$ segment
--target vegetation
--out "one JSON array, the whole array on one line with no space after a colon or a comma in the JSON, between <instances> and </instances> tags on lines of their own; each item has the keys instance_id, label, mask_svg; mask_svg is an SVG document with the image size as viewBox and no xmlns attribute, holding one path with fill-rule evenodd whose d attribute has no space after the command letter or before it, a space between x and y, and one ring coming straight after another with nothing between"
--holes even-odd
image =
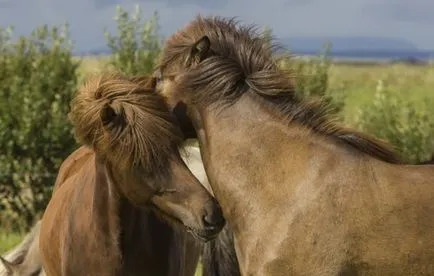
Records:
<instances>
[{"instance_id":1,"label":"vegetation","mask_svg":"<svg viewBox=\"0 0 434 276\"><path fill-rule=\"evenodd\" d=\"M158 30L158 16L156 12L149 20L143 20L139 8L131 16L119 7L116 18L118 26L116 34L106 33L107 44L113 52L112 56L98 58L92 57L83 59L72 57L72 46L68 39L67 26L61 28L44 26L36 29L32 35L12 42L10 29L0 29L0 160L0 235L0 253L19 242L18 233L26 231L43 211L51 195L51 191L60 163L76 146L67 117L71 97L78 83L89 73L115 69L128 74L150 73L161 50L162 40ZM295 70L297 93L300 97L324 97L342 122L390 141L409 161L416 162L428 159L434 151L434 67L430 65L422 66L412 66L400 64L364 65L333 63L330 58L327 44L323 52L311 59L294 58L289 62L282 62L282 67ZM265 34L271 36L269 28Z\"/></svg>"},{"instance_id":2,"label":"vegetation","mask_svg":"<svg viewBox=\"0 0 434 276\"><path fill-rule=\"evenodd\" d=\"M13 231L26 230L34 223L34 219L43 211L51 195L51 190L57 174L58 167L62 161L76 146L67 117L68 107L77 83L77 70L79 63L72 60L71 51L71 45L68 40L67 25L61 28L44 26L35 30L29 38L21 38L16 42L10 42L11 30L0 30L0 113L0 194L0 216L1 226Z\"/></svg>"},{"instance_id":3,"label":"vegetation","mask_svg":"<svg viewBox=\"0 0 434 276\"><path fill-rule=\"evenodd\" d=\"M108 46L112 52L112 55L109 59L109 63L117 70L125 74L132 75L148 73L152 73L163 43L162 39L159 33L158 14L155 12L149 20L144 21L139 6L136 6L132 16L118 5L115 19L117 23L117 35L112 35L105 30L105 34Z\"/></svg>"}]
</instances>

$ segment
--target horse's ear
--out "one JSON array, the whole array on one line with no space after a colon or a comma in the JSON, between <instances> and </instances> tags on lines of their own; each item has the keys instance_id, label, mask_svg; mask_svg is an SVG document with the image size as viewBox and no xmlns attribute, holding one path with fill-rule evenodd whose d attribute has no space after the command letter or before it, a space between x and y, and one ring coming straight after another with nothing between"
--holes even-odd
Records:
<instances>
[{"instance_id":1,"label":"horse's ear","mask_svg":"<svg viewBox=\"0 0 434 276\"><path fill-rule=\"evenodd\" d=\"M103 107L100 113L100 118L104 127L107 128L123 126L125 122L123 114L121 110L116 110L111 104L107 103L103 106Z\"/></svg>"},{"instance_id":2,"label":"horse's ear","mask_svg":"<svg viewBox=\"0 0 434 276\"><path fill-rule=\"evenodd\" d=\"M190 57L199 62L203 60L205 58L209 51L211 46L211 43L209 37L205 35L194 43L191 48L190 55Z\"/></svg>"},{"instance_id":3,"label":"horse's ear","mask_svg":"<svg viewBox=\"0 0 434 276\"><path fill-rule=\"evenodd\" d=\"M6 260L2 257L0 255L0 261L3 265L8 273L11 274L14 272L15 266L14 264Z\"/></svg>"}]
</instances>

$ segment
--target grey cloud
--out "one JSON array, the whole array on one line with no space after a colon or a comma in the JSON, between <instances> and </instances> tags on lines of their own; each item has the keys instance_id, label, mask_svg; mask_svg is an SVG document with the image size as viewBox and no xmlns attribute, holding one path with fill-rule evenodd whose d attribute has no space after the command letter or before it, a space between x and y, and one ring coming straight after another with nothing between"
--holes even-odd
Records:
<instances>
[{"instance_id":1,"label":"grey cloud","mask_svg":"<svg viewBox=\"0 0 434 276\"><path fill-rule=\"evenodd\" d=\"M313 3L318 0L289 0L285 1L285 3L287 6L302 6L309 5Z\"/></svg>"},{"instance_id":2,"label":"grey cloud","mask_svg":"<svg viewBox=\"0 0 434 276\"><path fill-rule=\"evenodd\" d=\"M396 1L389 0L385 0L387 1L372 3L368 4L364 9L367 13L377 17L385 17L391 20L399 22L409 22L414 23L433 24L434 22L434 18L433 14L434 8L434 1L428 0L415 0L411 1L395 0Z\"/></svg>"},{"instance_id":3,"label":"grey cloud","mask_svg":"<svg viewBox=\"0 0 434 276\"><path fill-rule=\"evenodd\" d=\"M118 0L94 0L93 3L94 1L95 8L99 10L107 7L119 4L121 4L122 1Z\"/></svg>"},{"instance_id":4,"label":"grey cloud","mask_svg":"<svg viewBox=\"0 0 434 276\"><path fill-rule=\"evenodd\" d=\"M167 6L173 7L177 7L187 5L192 5L209 9L221 8L226 6L228 4L228 0L139 0L136 2L143 3L158 3L163 4ZM94 0L96 4L97 8L101 8L117 4L128 2L132 2L134 1L111 0ZM297 0L295 1L301 1Z\"/></svg>"},{"instance_id":5,"label":"grey cloud","mask_svg":"<svg viewBox=\"0 0 434 276\"><path fill-rule=\"evenodd\" d=\"M60 24L67 20L70 24L71 36L76 42L77 48L84 49L98 48L105 45L103 33L104 26L115 31L115 5L119 4L131 12L136 4L140 4L145 17L150 16L156 9L159 13L161 30L166 37L189 22L199 13L206 15L236 16L242 21L248 23L254 23L260 26L270 26L277 37L285 38L293 36L360 36L401 37L410 40L419 46L427 48L434 48L434 37L430 36L433 23L430 13L434 8L434 1L431 5L431 0L413 0L411 4L403 0L330 0L326 1L312 0L248 0L224 0L218 1L210 0L75 0L0 0L0 26L6 26L11 24L15 26L18 34L25 34L38 25L45 24Z\"/></svg>"},{"instance_id":6,"label":"grey cloud","mask_svg":"<svg viewBox=\"0 0 434 276\"><path fill-rule=\"evenodd\" d=\"M0 1L0 9L5 9L10 8L13 4L13 2L11 1Z\"/></svg>"},{"instance_id":7,"label":"grey cloud","mask_svg":"<svg viewBox=\"0 0 434 276\"><path fill-rule=\"evenodd\" d=\"M185 0L181 1L177 0L167 0L168 4L170 5L177 6L189 4L190 5L195 5L203 8L210 9L223 8L228 4L228 0Z\"/></svg>"}]
</instances>

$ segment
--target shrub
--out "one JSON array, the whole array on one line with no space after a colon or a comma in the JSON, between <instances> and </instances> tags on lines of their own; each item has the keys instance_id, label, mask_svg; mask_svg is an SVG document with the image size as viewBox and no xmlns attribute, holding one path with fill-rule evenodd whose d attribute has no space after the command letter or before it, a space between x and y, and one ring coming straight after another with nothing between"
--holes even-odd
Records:
<instances>
[{"instance_id":1,"label":"shrub","mask_svg":"<svg viewBox=\"0 0 434 276\"><path fill-rule=\"evenodd\" d=\"M23 227L27 229L32 225L34 218L44 210L51 195L52 188L61 162L76 146L72 133L72 128L67 118L70 100L76 87L77 77L76 71L79 63L72 59L71 51L72 47L68 37L68 25L62 28L54 27L50 29L46 26L35 29L29 37L22 37L16 42L11 41L11 30L0 29L0 99L0 177L1 196L0 211L0 220L3 227L16 229Z\"/></svg>"},{"instance_id":2,"label":"shrub","mask_svg":"<svg viewBox=\"0 0 434 276\"><path fill-rule=\"evenodd\" d=\"M381 80L379 80L375 95L373 101L360 107L357 111L358 115L356 121L356 125L362 130L388 141L395 146L398 151L402 153L402 157L408 161L414 163L430 159L434 150L434 121L433 112L428 112L431 110L434 103L428 99L416 102L404 99L398 93L394 93L388 89L386 84Z\"/></svg>"},{"instance_id":3,"label":"shrub","mask_svg":"<svg viewBox=\"0 0 434 276\"><path fill-rule=\"evenodd\" d=\"M317 97L327 97L328 82L330 65L331 65L330 50L331 49L329 44L325 44L322 52L320 52L316 57L302 58L298 58L292 57L291 53L287 50L281 55L276 57L280 67L284 70L287 70L291 75L287 77L295 77L296 92L298 96L302 98ZM262 35L266 41L268 40L271 47L271 42L274 38L271 27L265 26L262 31Z\"/></svg>"},{"instance_id":4,"label":"shrub","mask_svg":"<svg viewBox=\"0 0 434 276\"><path fill-rule=\"evenodd\" d=\"M329 89L329 74L332 60L330 56L330 52L331 48L330 44L325 44L322 51L315 56L306 58L293 58L289 52L286 57L285 57L280 60L280 66L284 69L289 71L295 78L296 95L300 98L306 99L311 98L320 98L329 103L331 111L339 115L341 110L342 110L345 102L345 95L344 91L333 91Z\"/></svg>"},{"instance_id":5,"label":"shrub","mask_svg":"<svg viewBox=\"0 0 434 276\"><path fill-rule=\"evenodd\" d=\"M148 74L153 72L157 59L161 51L162 40L159 34L158 15L156 11L149 20L143 20L142 13L138 5L132 16L118 5L115 18L117 25L117 35L111 35L106 29L105 34L108 46L112 50L112 55L109 63L122 73L130 75L143 74Z\"/></svg>"}]
</instances>

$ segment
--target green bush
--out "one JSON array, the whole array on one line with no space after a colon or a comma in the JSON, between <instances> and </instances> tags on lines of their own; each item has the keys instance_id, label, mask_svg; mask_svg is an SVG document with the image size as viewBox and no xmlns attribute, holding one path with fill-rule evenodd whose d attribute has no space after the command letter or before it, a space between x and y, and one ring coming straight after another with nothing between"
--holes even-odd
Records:
<instances>
[{"instance_id":1,"label":"green bush","mask_svg":"<svg viewBox=\"0 0 434 276\"><path fill-rule=\"evenodd\" d=\"M327 93L328 89L329 70L331 65L330 51L331 47L330 44L325 44L323 50L316 57L302 58L295 58L288 50L280 56L276 56L276 59L279 65L283 70L287 70L290 75L287 77L293 77L295 81L296 95L301 98L319 97L323 98L332 99L331 95ZM271 46L271 42L274 38L271 27L265 26L262 31L262 35Z\"/></svg>"},{"instance_id":2,"label":"green bush","mask_svg":"<svg viewBox=\"0 0 434 276\"><path fill-rule=\"evenodd\" d=\"M329 89L329 73L332 61L330 56L331 44L325 44L322 51L313 57L305 58L293 58L290 53L287 57L280 60L280 66L284 69L289 71L293 76L295 81L296 95L300 98L304 99L313 98L320 98L329 103L331 111L339 115L345 103L345 91L333 91Z\"/></svg>"},{"instance_id":3,"label":"green bush","mask_svg":"<svg viewBox=\"0 0 434 276\"><path fill-rule=\"evenodd\" d=\"M331 64L331 60L329 55L330 49L328 45L326 45L323 50L317 56L304 59L294 60L291 65L297 77L296 88L297 93L302 97L308 97L317 96L322 97L327 96L328 82L328 77L329 69Z\"/></svg>"},{"instance_id":4,"label":"green bush","mask_svg":"<svg viewBox=\"0 0 434 276\"><path fill-rule=\"evenodd\" d=\"M142 13L138 5L132 16L118 5L117 8L115 19L117 23L117 35L111 35L106 29L105 34L108 45L112 52L110 60L110 64L114 66L116 70L128 75L145 74L149 74L153 72L157 59L161 51L162 43L162 39L159 34L158 15L156 11L149 20L143 20Z\"/></svg>"},{"instance_id":5,"label":"green bush","mask_svg":"<svg viewBox=\"0 0 434 276\"><path fill-rule=\"evenodd\" d=\"M16 42L11 41L11 30L0 29L0 100L0 184L1 189L0 216L1 226L13 230L22 227L28 229L33 223L34 218L44 210L51 195L52 188L61 162L72 152L76 145L72 133L72 128L67 118L70 100L76 87L78 62L73 61L71 53L72 46L68 38L68 25L62 28L54 27L50 29L46 26L35 29L29 38L22 37Z\"/></svg>"},{"instance_id":6,"label":"green bush","mask_svg":"<svg viewBox=\"0 0 434 276\"><path fill-rule=\"evenodd\" d=\"M434 103L428 99L424 101L413 102L403 98L397 93L393 93L387 87L382 80L379 80L374 99L370 103L360 107L357 111L356 125L362 130L388 141L401 153L403 158L410 162L414 163L430 159L434 151L434 114L431 110Z\"/></svg>"}]
</instances>

